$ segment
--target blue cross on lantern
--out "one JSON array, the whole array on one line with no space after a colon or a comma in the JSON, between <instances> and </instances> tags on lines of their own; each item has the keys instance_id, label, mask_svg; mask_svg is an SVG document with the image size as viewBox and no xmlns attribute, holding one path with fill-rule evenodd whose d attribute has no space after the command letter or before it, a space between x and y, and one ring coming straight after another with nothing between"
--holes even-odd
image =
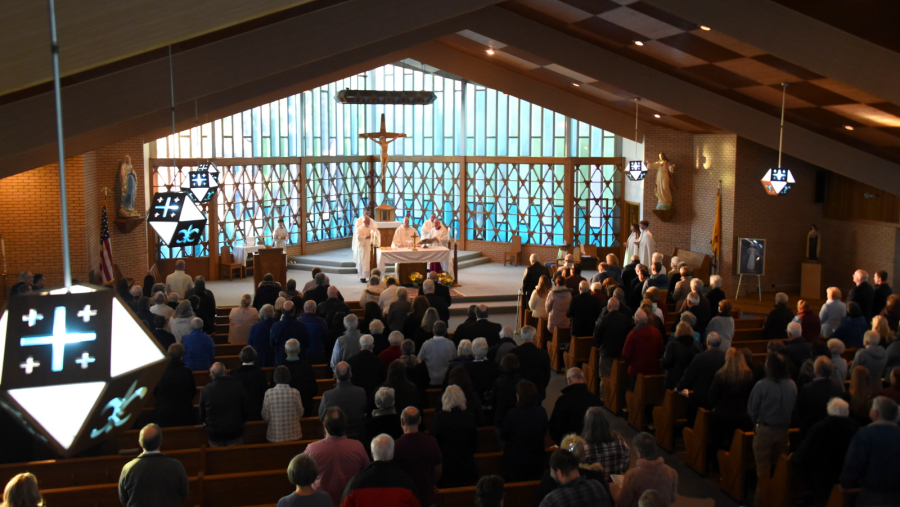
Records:
<instances>
[{"instance_id":1,"label":"blue cross on lantern","mask_svg":"<svg viewBox=\"0 0 900 507\"><path fill-rule=\"evenodd\" d=\"M190 171L181 188L195 203L201 203L210 201L217 191L218 187L218 170L213 162L207 162L202 164L194 171Z\"/></svg>"}]
</instances>

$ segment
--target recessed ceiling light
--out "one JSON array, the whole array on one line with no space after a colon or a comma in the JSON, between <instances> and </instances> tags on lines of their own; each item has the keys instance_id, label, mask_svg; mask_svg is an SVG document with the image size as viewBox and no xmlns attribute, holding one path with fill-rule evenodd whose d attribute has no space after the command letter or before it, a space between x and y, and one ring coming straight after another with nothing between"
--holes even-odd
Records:
<instances>
[{"instance_id":1,"label":"recessed ceiling light","mask_svg":"<svg viewBox=\"0 0 900 507\"><path fill-rule=\"evenodd\" d=\"M704 25L700 25L700 29L704 31L709 31L712 29L709 27Z\"/></svg>"},{"instance_id":2,"label":"recessed ceiling light","mask_svg":"<svg viewBox=\"0 0 900 507\"><path fill-rule=\"evenodd\" d=\"M851 125L844 125L844 128L849 131L853 131L854 129L855 128Z\"/></svg>"},{"instance_id":3,"label":"recessed ceiling light","mask_svg":"<svg viewBox=\"0 0 900 507\"><path fill-rule=\"evenodd\" d=\"M654 117L657 118L661 118L661 115L659 114L654 114Z\"/></svg>"},{"instance_id":4,"label":"recessed ceiling light","mask_svg":"<svg viewBox=\"0 0 900 507\"><path fill-rule=\"evenodd\" d=\"M572 82L573 86L578 87L580 87L580 84L578 83L573 83Z\"/></svg>"},{"instance_id":5,"label":"recessed ceiling light","mask_svg":"<svg viewBox=\"0 0 900 507\"><path fill-rule=\"evenodd\" d=\"M642 46L645 44L641 41L637 40L633 43L637 46Z\"/></svg>"},{"instance_id":6,"label":"recessed ceiling light","mask_svg":"<svg viewBox=\"0 0 900 507\"><path fill-rule=\"evenodd\" d=\"M487 54L490 55L494 55L495 53L495 52L492 48L488 48L486 51Z\"/></svg>"}]
</instances>

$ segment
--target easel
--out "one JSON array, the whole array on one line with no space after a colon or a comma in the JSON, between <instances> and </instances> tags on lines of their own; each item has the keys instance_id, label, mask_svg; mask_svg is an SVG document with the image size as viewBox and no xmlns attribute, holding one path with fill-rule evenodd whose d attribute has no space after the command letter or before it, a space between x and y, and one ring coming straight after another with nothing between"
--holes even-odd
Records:
<instances>
[{"instance_id":1,"label":"easel","mask_svg":"<svg viewBox=\"0 0 900 507\"><path fill-rule=\"evenodd\" d=\"M757 279L757 287L758 291L759 301L762 301L761 277L761 275L752 275L745 275L748 276L755 276ZM740 291L741 284L744 276L744 274L740 274L735 299L737 299L739 295Z\"/></svg>"}]
</instances>

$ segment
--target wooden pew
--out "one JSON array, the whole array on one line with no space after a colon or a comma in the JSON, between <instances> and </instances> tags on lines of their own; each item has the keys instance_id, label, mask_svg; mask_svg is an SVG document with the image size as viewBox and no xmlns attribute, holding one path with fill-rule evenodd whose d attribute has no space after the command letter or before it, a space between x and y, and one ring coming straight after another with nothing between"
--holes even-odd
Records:
<instances>
[{"instance_id":1,"label":"wooden pew","mask_svg":"<svg viewBox=\"0 0 900 507\"><path fill-rule=\"evenodd\" d=\"M219 344L215 346L215 354L217 357L222 356L226 356L239 355L241 351L247 344Z\"/></svg>"},{"instance_id":2,"label":"wooden pew","mask_svg":"<svg viewBox=\"0 0 900 507\"><path fill-rule=\"evenodd\" d=\"M652 413L653 424L655 428L655 438L658 445L670 453L674 452L675 434L676 427L686 425L687 398L684 396L671 390L666 390L664 396L661 406L654 407Z\"/></svg>"},{"instance_id":3,"label":"wooden pew","mask_svg":"<svg viewBox=\"0 0 900 507\"><path fill-rule=\"evenodd\" d=\"M504 504L510 506L524 506L533 504L534 500L535 490L541 481L531 481L527 482L506 483L504 487L505 496L504 499ZM439 489L436 498L435 507L469 507L474 504L475 494L475 486L468 487Z\"/></svg>"},{"instance_id":4,"label":"wooden pew","mask_svg":"<svg viewBox=\"0 0 900 507\"><path fill-rule=\"evenodd\" d=\"M553 332L551 340L547 347L550 360L551 370L558 371L563 367L562 353L562 347L570 345L571 337L571 328L565 327L556 327Z\"/></svg>"},{"instance_id":5,"label":"wooden pew","mask_svg":"<svg viewBox=\"0 0 900 507\"><path fill-rule=\"evenodd\" d=\"M426 392L427 401L426 399L427 407L433 408L437 407L441 405L441 401L443 390L439 388L433 389L427 389Z\"/></svg>"},{"instance_id":6,"label":"wooden pew","mask_svg":"<svg viewBox=\"0 0 900 507\"><path fill-rule=\"evenodd\" d=\"M753 432L744 432L739 429L735 431L730 450L719 450L717 455L721 474L720 489L738 502L742 502L746 496L746 476L749 471L755 470L755 463L752 448Z\"/></svg>"},{"instance_id":7,"label":"wooden pew","mask_svg":"<svg viewBox=\"0 0 900 507\"><path fill-rule=\"evenodd\" d=\"M626 391L625 397L628 414L627 423L639 431L643 431L646 425L646 407L662 403L664 395L664 375L650 375L638 374L635 386L633 391Z\"/></svg>"},{"instance_id":8,"label":"wooden pew","mask_svg":"<svg viewBox=\"0 0 900 507\"><path fill-rule=\"evenodd\" d=\"M569 349L563 355L563 360L566 371L573 367L578 367L583 363L588 361L590 357L591 349L593 345L593 336L585 336L581 337L575 337L571 340Z\"/></svg>"},{"instance_id":9,"label":"wooden pew","mask_svg":"<svg viewBox=\"0 0 900 507\"><path fill-rule=\"evenodd\" d=\"M475 463L479 478L488 475L503 475L502 460L503 452L493 452L491 453L475 454ZM548 447L545 451L545 466L549 465L549 457L555 449Z\"/></svg>"},{"instance_id":10,"label":"wooden pew","mask_svg":"<svg viewBox=\"0 0 900 507\"><path fill-rule=\"evenodd\" d=\"M118 495L118 483L113 483L66 488L46 489L40 490L46 505L73 507L121 507ZM189 495L185 505L201 505L200 480L196 477L189 477Z\"/></svg>"},{"instance_id":11,"label":"wooden pew","mask_svg":"<svg viewBox=\"0 0 900 507\"><path fill-rule=\"evenodd\" d=\"M543 318L538 318L537 332L535 336L534 341L535 346L539 349L544 349L545 344L550 341L550 334L547 328L547 320Z\"/></svg>"},{"instance_id":12,"label":"wooden pew","mask_svg":"<svg viewBox=\"0 0 900 507\"><path fill-rule=\"evenodd\" d=\"M834 486L834 487L826 505L826 507L852 507L855 505L856 499L862 489L856 488L844 491L839 484Z\"/></svg>"},{"instance_id":13,"label":"wooden pew","mask_svg":"<svg viewBox=\"0 0 900 507\"><path fill-rule=\"evenodd\" d=\"M209 383L210 377L209 371L194 371L193 373L195 381L196 386L202 387ZM263 370L266 373L267 381L271 383L274 372L274 367L263 368Z\"/></svg>"},{"instance_id":14,"label":"wooden pew","mask_svg":"<svg viewBox=\"0 0 900 507\"><path fill-rule=\"evenodd\" d=\"M609 377L601 378L603 395L602 397L607 408L614 414L618 414L625 406L626 401L624 395L626 384L628 380L627 371L627 367L623 360L614 360L611 369L611 373Z\"/></svg>"},{"instance_id":15,"label":"wooden pew","mask_svg":"<svg viewBox=\"0 0 900 507\"><path fill-rule=\"evenodd\" d=\"M290 482L286 473L287 463L272 463L271 466L278 469L230 474L207 475L203 478L202 485L202 506L231 507L270 504L274 505L282 497L292 492L295 488Z\"/></svg>"},{"instance_id":16,"label":"wooden pew","mask_svg":"<svg viewBox=\"0 0 900 507\"><path fill-rule=\"evenodd\" d=\"M710 411L702 407L698 409L693 428L689 427L685 427L682 432L682 436L685 446L685 464L702 476L707 475L707 448L709 436L709 429Z\"/></svg>"},{"instance_id":17,"label":"wooden pew","mask_svg":"<svg viewBox=\"0 0 900 507\"><path fill-rule=\"evenodd\" d=\"M538 323L538 319L534 317L532 309L525 309L523 317L523 325L529 325L535 327L537 330Z\"/></svg>"},{"instance_id":18,"label":"wooden pew","mask_svg":"<svg viewBox=\"0 0 900 507\"><path fill-rule=\"evenodd\" d=\"M764 318L739 318L735 317L734 324L735 322L735 329L761 329L764 324Z\"/></svg>"},{"instance_id":19,"label":"wooden pew","mask_svg":"<svg viewBox=\"0 0 900 507\"><path fill-rule=\"evenodd\" d=\"M582 365L586 383L590 392L594 394L599 394L599 348L592 346L590 350L589 357L586 363Z\"/></svg>"},{"instance_id":20,"label":"wooden pew","mask_svg":"<svg viewBox=\"0 0 900 507\"><path fill-rule=\"evenodd\" d=\"M736 343L732 342L732 347L743 348L749 348L753 354L767 354L767 347L769 342L766 340L751 340L749 341L744 341Z\"/></svg>"},{"instance_id":21,"label":"wooden pew","mask_svg":"<svg viewBox=\"0 0 900 507\"><path fill-rule=\"evenodd\" d=\"M773 507L789 507L796 504L795 500L804 497L808 492L804 490L799 483L801 481L795 481L793 471L788 454L781 454L777 462L774 474L770 480L766 505Z\"/></svg>"},{"instance_id":22,"label":"wooden pew","mask_svg":"<svg viewBox=\"0 0 900 507\"><path fill-rule=\"evenodd\" d=\"M765 336L762 328L754 328L740 329L736 328L734 338L733 336L732 344L737 342L752 341L765 340Z\"/></svg>"}]
</instances>

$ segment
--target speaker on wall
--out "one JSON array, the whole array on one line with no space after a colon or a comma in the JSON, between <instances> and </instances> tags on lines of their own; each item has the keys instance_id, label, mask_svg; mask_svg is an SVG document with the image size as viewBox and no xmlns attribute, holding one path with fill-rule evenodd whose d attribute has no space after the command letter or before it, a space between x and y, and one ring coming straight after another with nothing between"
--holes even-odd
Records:
<instances>
[{"instance_id":1,"label":"speaker on wall","mask_svg":"<svg viewBox=\"0 0 900 507\"><path fill-rule=\"evenodd\" d=\"M828 171L824 170L820 170L816 172L815 189L815 194L814 203L821 204L825 202L826 186L827 185Z\"/></svg>"}]
</instances>

